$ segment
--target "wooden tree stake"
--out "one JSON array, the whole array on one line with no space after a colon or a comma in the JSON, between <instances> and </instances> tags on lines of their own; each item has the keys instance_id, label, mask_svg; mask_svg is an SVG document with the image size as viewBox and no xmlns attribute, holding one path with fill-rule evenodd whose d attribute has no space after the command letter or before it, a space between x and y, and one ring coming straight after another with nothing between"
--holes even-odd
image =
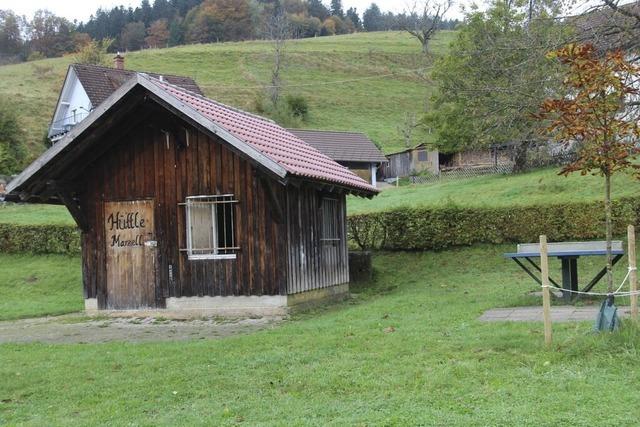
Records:
<instances>
[{"instance_id":1,"label":"wooden tree stake","mask_svg":"<svg viewBox=\"0 0 640 427\"><path fill-rule=\"evenodd\" d=\"M545 345L549 347L552 343L552 329L550 307L549 271L548 260L548 256L547 239L546 235L540 235L540 255L541 277L542 284L543 306L544 333L545 337Z\"/></svg>"},{"instance_id":2,"label":"wooden tree stake","mask_svg":"<svg viewBox=\"0 0 640 427\"><path fill-rule=\"evenodd\" d=\"M638 295L634 294L637 290L637 281L636 258L635 229L633 225L629 225L627 230L628 236L628 258L629 276L630 292L632 293L630 296L631 312L631 316L634 321L638 319Z\"/></svg>"}]
</instances>

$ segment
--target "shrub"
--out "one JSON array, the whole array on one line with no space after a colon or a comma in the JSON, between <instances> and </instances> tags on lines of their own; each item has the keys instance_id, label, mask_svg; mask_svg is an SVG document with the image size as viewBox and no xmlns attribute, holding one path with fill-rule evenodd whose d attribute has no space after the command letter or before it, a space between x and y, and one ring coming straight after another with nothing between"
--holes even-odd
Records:
<instances>
[{"instance_id":1,"label":"shrub","mask_svg":"<svg viewBox=\"0 0 640 427\"><path fill-rule=\"evenodd\" d=\"M57 254L76 255L80 254L80 235L76 227L67 225L24 225L6 224L0 223L0 252L5 253L23 253L42 254L46 253Z\"/></svg>"},{"instance_id":2,"label":"shrub","mask_svg":"<svg viewBox=\"0 0 640 427\"><path fill-rule=\"evenodd\" d=\"M7 102L0 102L0 173L9 174L17 172L21 167L26 155L24 144L23 132L19 124L17 115L14 108Z\"/></svg>"},{"instance_id":3,"label":"shrub","mask_svg":"<svg viewBox=\"0 0 640 427\"><path fill-rule=\"evenodd\" d=\"M37 78L41 79L45 79L49 77L53 72L53 66L48 64L43 64L33 63L32 66L33 71Z\"/></svg>"},{"instance_id":4,"label":"shrub","mask_svg":"<svg viewBox=\"0 0 640 427\"><path fill-rule=\"evenodd\" d=\"M105 38L100 41L92 40L81 46L74 57L75 62L83 64L88 64L104 66L109 66L109 60L107 56L107 51L114 41L114 39L109 38Z\"/></svg>"},{"instance_id":5,"label":"shrub","mask_svg":"<svg viewBox=\"0 0 640 427\"><path fill-rule=\"evenodd\" d=\"M601 203L573 203L543 206L525 206L498 208L473 208L450 206L431 208L397 209L384 212L356 215L348 217L348 231L350 241L364 250L371 249L396 250L439 250L455 246L461 246L479 243L536 242L540 234L546 234L550 241L576 240L602 238L604 234L604 221ZM623 234L627 224L637 224L640 201L633 199L622 199L614 202L614 233Z\"/></svg>"},{"instance_id":6,"label":"shrub","mask_svg":"<svg viewBox=\"0 0 640 427\"><path fill-rule=\"evenodd\" d=\"M27 61L31 62L32 61L36 61L44 59L46 59L46 56L42 53L38 51L33 51L28 55L27 60Z\"/></svg>"},{"instance_id":7,"label":"shrub","mask_svg":"<svg viewBox=\"0 0 640 427\"><path fill-rule=\"evenodd\" d=\"M294 112L289 101L289 95L285 99L286 102L279 102L275 107L268 99L266 91L260 91L255 94L253 101L253 110L259 114L268 117L284 127L294 128L301 127L304 117ZM294 97L293 104L297 106L299 113L308 113L308 106L306 105L306 101L303 97ZM298 99L296 98L301 98L302 101ZM306 106L306 112L304 109Z\"/></svg>"},{"instance_id":8,"label":"shrub","mask_svg":"<svg viewBox=\"0 0 640 427\"><path fill-rule=\"evenodd\" d=\"M302 119L302 120L306 120L308 116L309 108L308 102L304 96L300 95L286 95L286 102L290 110L293 115Z\"/></svg>"}]
</instances>

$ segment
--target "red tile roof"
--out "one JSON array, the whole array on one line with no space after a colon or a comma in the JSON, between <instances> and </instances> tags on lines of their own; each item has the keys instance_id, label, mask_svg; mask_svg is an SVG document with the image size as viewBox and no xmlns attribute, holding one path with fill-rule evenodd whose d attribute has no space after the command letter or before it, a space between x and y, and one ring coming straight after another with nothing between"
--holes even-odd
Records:
<instances>
[{"instance_id":1,"label":"red tile roof","mask_svg":"<svg viewBox=\"0 0 640 427\"><path fill-rule=\"evenodd\" d=\"M230 107L166 82L151 78L149 80L174 97L191 107L216 124L224 128L235 137L250 145L283 167L292 175L336 184L354 188L377 194L377 190L364 180L274 122L264 118Z\"/></svg>"}]
</instances>

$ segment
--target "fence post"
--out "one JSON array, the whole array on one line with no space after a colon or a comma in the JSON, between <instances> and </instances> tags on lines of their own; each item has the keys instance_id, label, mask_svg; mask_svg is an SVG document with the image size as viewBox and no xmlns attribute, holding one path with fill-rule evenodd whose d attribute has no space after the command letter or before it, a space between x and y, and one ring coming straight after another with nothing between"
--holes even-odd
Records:
<instances>
[{"instance_id":1,"label":"fence post","mask_svg":"<svg viewBox=\"0 0 640 427\"><path fill-rule=\"evenodd\" d=\"M543 304L543 314L544 328L545 344L548 348L552 343L552 330L550 308L549 272L548 260L547 235L540 235L540 259L542 288Z\"/></svg>"},{"instance_id":2,"label":"fence post","mask_svg":"<svg viewBox=\"0 0 640 427\"><path fill-rule=\"evenodd\" d=\"M637 282L636 257L635 230L634 225L629 225L627 230L628 236L628 264L629 272L630 292L631 318L635 321L638 317L638 307Z\"/></svg>"}]
</instances>

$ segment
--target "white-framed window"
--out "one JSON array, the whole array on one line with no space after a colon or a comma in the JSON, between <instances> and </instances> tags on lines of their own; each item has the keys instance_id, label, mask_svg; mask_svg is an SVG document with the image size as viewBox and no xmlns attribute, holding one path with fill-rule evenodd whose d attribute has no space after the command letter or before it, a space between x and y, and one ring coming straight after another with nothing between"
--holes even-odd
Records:
<instances>
[{"instance_id":1,"label":"white-framed window","mask_svg":"<svg viewBox=\"0 0 640 427\"><path fill-rule=\"evenodd\" d=\"M186 212L186 240L187 248L183 250L187 253L189 260L215 259L235 259L238 248L235 239L235 206L238 202L232 194L218 195L188 196L184 204Z\"/></svg>"},{"instance_id":2,"label":"white-framed window","mask_svg":"<svg viewBox=\"0 0 640 427\"><path fill-rule=\"evenodd\" d=\"M322 218L322 227L321 242L328 244L336 244L341 241L340 234L341 236L340 230L341 216L339 212L339 204L337 199L325 197L326 198L322 198L321 206Z\"/></svg>"}]
</instances>

